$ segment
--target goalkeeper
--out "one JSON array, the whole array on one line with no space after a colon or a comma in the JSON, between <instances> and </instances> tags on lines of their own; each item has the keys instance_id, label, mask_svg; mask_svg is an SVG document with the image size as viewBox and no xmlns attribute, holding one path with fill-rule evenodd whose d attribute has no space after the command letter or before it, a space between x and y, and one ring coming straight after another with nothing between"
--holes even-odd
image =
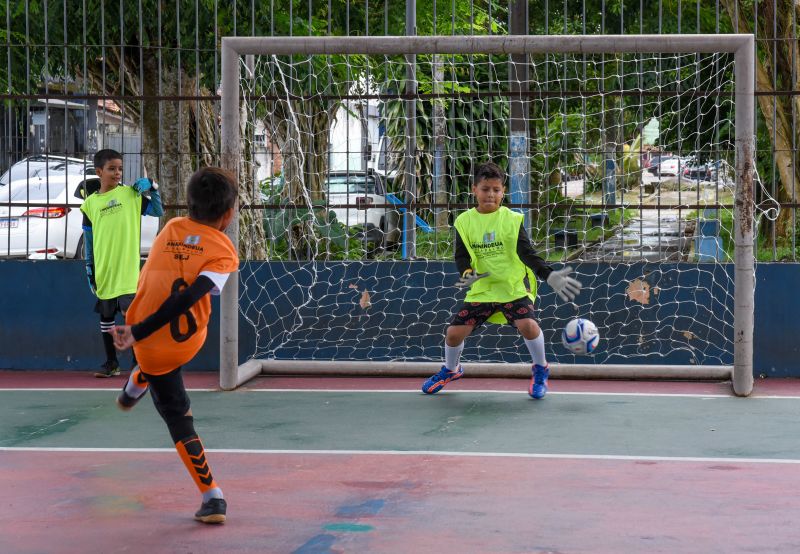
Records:
<instances>
[{"instance_id":1,"label":"goalkeeper","mask_svg":"<svg viewBox=\"0 0 800 554\"><path fill-rule=\"evenodd\" d=\"M581 289L581 283L568 275L573 271L569 267L555 271L541 258L535 254L524 226L524 216L500 205L504 195L505 174L496 164L489 162L478 165L475 172L472 190L478 206L460 215L455 222L455 261L461 278L456 285L468 289L464 304L459 307L446 331L445 346L445 362L440 371L425 381L421 390L427 394L435 394L451 381L459 379L464 375L459 361L465 338L486 321L501 323L507 322L516 327L523 337L533 362L529 394L535 399L541 399L546 395L549 373L542 332L534 317L534 301L536 293L536 277L548 283L564 301L572 301Z\"/></svg>"},{"instance_id":2,"label":"goalkeeper","mask_svg":"<svg viewBox=\"0 0 800 554\"><path fill-rule=\"evenodd\" d=\"M83 222L85 265L89 287L96 298L95 311L100 315L100 328L107 360L96 373L95 377L112 377L121 374L111 334L117 311L124 316L134 297L136 290L140 267L141 215L160 217L163 213L160 195L154 182L147 178L140 178L130 187L120 185L123 168L122 154L114 150L104 149L96 153L93 159L96 173L100 179L99 191L87 195L80 209L83 213Z\"/></svg>"}]
</instances>

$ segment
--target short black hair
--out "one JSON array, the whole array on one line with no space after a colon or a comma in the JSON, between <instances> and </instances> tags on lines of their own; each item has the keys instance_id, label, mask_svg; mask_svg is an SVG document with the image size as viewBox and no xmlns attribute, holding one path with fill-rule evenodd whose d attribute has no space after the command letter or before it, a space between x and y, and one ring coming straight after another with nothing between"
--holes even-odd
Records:
<instances>
[{"instance_id":1,"label":"short black hair","mask_svg":"<svg viewBox=\"0 0 800 554\"><path fill-rule=\"evenodd\" d=\"M118 159L119 160L123 160L122 154L112 149L102 149L95 154L93 159L94 167L98 169L102 169L109 161Z\"/></svg>"},{"instance_id":2,"label":"short black hair","mask_svg":"<svg viewBox=\"0 0 800 554\"><path fill-rule=\"evenodd\" d=\"M217 167L206 167L198 170L190 177L187 187L187 199L189 216L195 220L208 223L217 221L230 209L235 206L238 194L238 190L235 176L227 170Z\"/></svg>"},{"instance_id":3,"label":"short black hair","mask_svg":"<svg viewBox=\"0 0 800 554\"><path fill-rule=\"evenodd\" d=\"M478 165L475 170L474 175L473 185L479 184L482 180L489 179L498 179L504 183L505 181L505 173L498 165L490 161L489 162L485 162Z\"/></svg>"}]
</instances>

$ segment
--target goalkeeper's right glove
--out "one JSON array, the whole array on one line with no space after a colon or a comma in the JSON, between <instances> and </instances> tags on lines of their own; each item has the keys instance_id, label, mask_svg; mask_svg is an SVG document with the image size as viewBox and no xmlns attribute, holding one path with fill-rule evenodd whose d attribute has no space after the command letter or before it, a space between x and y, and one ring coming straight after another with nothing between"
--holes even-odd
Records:
<instances>
[{"instance_id":1,"label":"goalkeeper's right glove","mask_svg":"<svg viewBox=\"0 0 800 554\"><path fill-rule=\"evenodd\" d=\"M86 263L85 266L88 284L93 295L96 295L96 283L94 273L94 263Z\"/></svg>"},{"instance_id":2,"label":"goalkeeper's right glove","mask_svg":"<svg viewBox=\"0 0 800 554\"><path fill-rule=\"evenodd\" d=\"M478 274L474 273L471 268L466 270L460 279L456 282L455 286L459 288L468 288L472 286L477 280L481 279L490 275L489 272Z\"/></svg>"},{"instance_id":3,"label":"goalkeeper's right glove","mask_svg":"<svg viewBox=\"0 0 800 554\"><path fill-rule=\"evenodd\" d=\"M133 185L133 189L140 195L151 190L151 189L156 190L158 189L158 184L151 179L146 177L142 177L136 181Z\"/></svg>"}]
</instances>

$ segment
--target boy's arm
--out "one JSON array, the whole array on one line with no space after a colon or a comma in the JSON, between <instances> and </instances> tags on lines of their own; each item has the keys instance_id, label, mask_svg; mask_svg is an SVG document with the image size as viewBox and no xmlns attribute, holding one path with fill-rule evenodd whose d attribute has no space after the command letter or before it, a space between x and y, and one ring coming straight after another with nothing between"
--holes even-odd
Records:
<instances>
[{"instance_id":1,"label":"boy's arm","mask_svg":"<svg viewBox=\"0 0 800 554\"><path fill-rule=\"evenodd\" d=\"M518 232L517 248L517 253L521 261L527 266L532 269L538 278L545 282L553 270L546 261L537 255L533 249L528 235L522 223Z\"/></svg>"},{"instance_id":2,"label":"boy's arm","mask_svg":"<svg viewBox=\"0 0 800 554\"><path fill-rule=\"evenodd\" d=\"M189 309L205 295L219 288L222 283L217 283L208 276L200 274L193 284L180 291L170 295L155 312L139 323L129 326L116 326L114 330L114 342L116 347L121 350L128 348L138 341L144 340L171 321L189 311Z\"/></svg>"},{"instance_id":3,"label":"boy's arm","mask_svg":"<svg viewBox=\"0 0 800 554\"><path fill-rule=\"evenodd\" d=\"M460 276L464 276L467 271L472 271L471 264L471 258L465 245L460 236L460 234L457 229L455 232L455 240L454 259Z\"/></svg>"},{"instance_id":4,"label":"boy's arm","mask_svg":"<svg viewBox=\"0 0 800 554\"><path fill-rule=\"evenodd\" d=\"M546 281L562 300L567 301L572 301L579 293L582 286L579 281L569 276L572 271L572 267L565 267L555 272L543 259L536 255L532 248L529 238L523 224L521 224L518 237L517 250L518 255L525 265L531 268L540 279Z\"/></svg>"},{"instance_id":5,"label":"boy's arm","mask_svg":"<svg viewBox=\"0 0 800 554\"><path fill-rule=\"evenodd\" d=\"M94 273L93 246L93 230L91 221L84 212L82 225L84 241L84 249L85 267L87 278L92 294L96 294L96 281Z\"/></svg>"},{"instance_id":6,"label":"boy's arm","mask_svg":"<svg viewBox=\"0 0 800 554\"><path fill-rule=\"evenodd\" d=\"M455 235L455 249L454 256L458 271L461 278L456 282L455 286L459 288L470 288L474 282L482 278L489 276L488 272L480 274L476 274L471 266L471 257L468 250L463 242L457 229Z\"/></svg>"},{"instance_id":7,"label":"boy's arm","mask_svg":"<svg viewBox=\"0 0 800 554\"><path fill-rule=\"evenodd\" d=\"M155 312L142 321L131 326L131 334L136 341L140 341L146 338L177 317L189 311L191 307L203 297L214 289L216 285L210 278L204 275L200 275L193 284L186 288L169 296Z\"/></svg>"},{"instance_id":8,"label":"boy's arm","mask_svg":"<svg viewBox=\"0 0 800 554\"><path fill-rule=\"evenodd\" d=\"M132 325L115 326L113 334L114 343L117 349L124 350L132 346L135 342L143 340L177 317L186 313L199 300L206 294L210 292L217 286L212 279L204 275L200 275L194 283L186 288L169 296L155 312L139 323Z\"/></svg>"},{"instance_id":9,"label":"boy's arm","mask_svg":"<svg viewBox=\"0 0 800 554\"><path fill-rule=\"evenodd\" d=\"M142 198L141 214L155 217L159 217L163 215L163 208L161 199L157 184L151 179L144 177L139 179L134 183L133 188Z\"/></svg>"}]
</instances>

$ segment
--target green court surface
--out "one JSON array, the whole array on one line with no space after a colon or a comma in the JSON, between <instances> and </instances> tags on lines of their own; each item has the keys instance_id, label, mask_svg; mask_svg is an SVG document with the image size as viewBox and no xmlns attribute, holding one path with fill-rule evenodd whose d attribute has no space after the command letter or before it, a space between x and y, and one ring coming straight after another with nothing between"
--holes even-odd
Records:
<instances>
[{"instance_id":1,"label":"green court surface","mask_svg":"<svg viewBox=\"0 0 800 554\"><path fill-rule=\"evenodd\" d=\"M210 449L417 451L583 455L800 459L800 442L789 438L800 436L797 398L742 398L714 396L662 396L619 394L552 393L544 402L535 402L522 392L450 391L430 398L415 391L356 391L250 390L230 393L202 391L190 392L197 429ZM167 448L172 447L165 427L147 398L129 414L118 411L113 402L114 391L0 391L0 402L3 406L0 422L0 447Z\"/></svg>"},{"instance_id":2,"label":"green court surface","mask_svg":"<svg viewBox=\"0 0 800 554\"><path fill-rule=\"evenodd\" d=\"M37 378L13 375L0 390L0 485L5 509L0 514L0 552L17 554L106 552L143 553L276 553L317 554L365 553L508 553L571 554L799 552L800 480L800 387L796 382L746 399L729 396L726 385L659 383L555 383L543 402L529 399L523 381L463 380L434 397L421 394L414 379L263 379L235 392L209 391L212 380L187 375L197 430L205 443L211 468L229 503L228 520L223 526L208 526L192 521L200 496L178 458L165 427L147 397L132 412L120 412L113 403L121 380L102 390L82 376Z\"/></svg>"}]
</instances>

